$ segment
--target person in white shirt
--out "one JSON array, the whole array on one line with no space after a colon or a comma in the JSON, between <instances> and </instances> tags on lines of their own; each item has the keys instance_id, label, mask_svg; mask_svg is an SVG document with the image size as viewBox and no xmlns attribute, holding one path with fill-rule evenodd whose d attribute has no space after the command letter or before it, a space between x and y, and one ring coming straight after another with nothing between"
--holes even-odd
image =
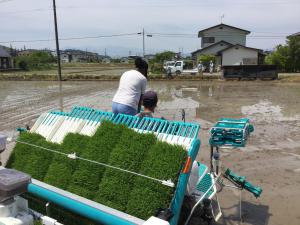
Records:
<instances>
[{"instance_id":1,"label":"person in white shirt","mask_svg":"<svg viewBox=\"0 0 300 225\"><path fill-rule=\"evenodd\" d=\"M210 69L209 68L210 73L213 73L214 71L214 64L212 60L211 60L209 65Z\"/></svg>"},{"instance_id":2,"label":"person in white shirt","mask_svg":"<svg viewBox=\"0 0 300 225\"><path fill-rule=\"evenodd\" d=\"M199 63L197 67L198 67L198 71L199 73L203 72L203 66L202 61L199 61Z\"/></svg>"},{"instance_id":3,"label":"person in white shirt","mask_svg":"<svg viewBox=\"0 0 300 225\"><path fill-rule=\"evenodd\" d=\"M113 99L112 106L112 110L114 114L120 114L136 115L140 110L142 97L146 89L147 81L148 65L146 61L139 57L135 61L135 65L136 69L128 71L122 74L119 84L118 89Z\"/></svg>"}]
</instances>

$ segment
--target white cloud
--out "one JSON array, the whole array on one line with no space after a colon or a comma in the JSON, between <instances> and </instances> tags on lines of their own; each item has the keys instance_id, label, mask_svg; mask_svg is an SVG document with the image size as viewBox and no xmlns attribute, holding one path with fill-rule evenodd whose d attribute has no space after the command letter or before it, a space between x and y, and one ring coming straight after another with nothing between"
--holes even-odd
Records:
<instances>
[{"instance_id":1,"label":"white cloud","mask_svg":"<svg viewBox=\"0 0 300 225\"><path fill-rule=\"evenodd\" d=\"M220 15L225 14L224 23L252 31L252 35L273 35L255 32L270 32L283 36L300 30L300 0L224 0L214 0L208 1L200 0L132 0L128 1L114 0L88 0L84 1L74 0L57 0L59 27L59 37L90 36L110 34L140 32L143 26L148 33L185 33L197 35L197 31L220 23ZM48 39L54 37L52 5L51 0L14 0L0 3L1 32L0 41L15 40ZM125 54L131 49L141 49L141 36L136 36L126 37L81 40L71 41L62 41L60 44L62 48L70 47L83 49L87 48L101 51L106 47L116 54ZM168 49L176 51L183 47L185 52L190 52L200 47L200 39L194 38L180 38L154 36L146 39L147 52L151 52ZM249 37L247 42L249 46L266 49L272 48L277 44L286 42L284 37L271 39L253 38ZM35 43L27 43L26 47L39 48L54 48L54 42L39 42ZM19 48L25 44L16 44Z\"/></svg>"}]
</instances>

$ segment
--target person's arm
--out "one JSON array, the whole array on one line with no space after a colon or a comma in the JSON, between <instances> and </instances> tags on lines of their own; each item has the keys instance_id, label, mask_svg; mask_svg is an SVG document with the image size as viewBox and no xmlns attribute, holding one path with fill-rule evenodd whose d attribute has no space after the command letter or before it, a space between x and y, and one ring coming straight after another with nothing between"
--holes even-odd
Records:
<instances>
[{"instance_id":1,"label":"person's arm","mask_svg":"<svg viewBox=\"0 0 300 225\"><path fill-rule=\"evenodd\" d=\"M139 100L138 106L137 113L140 113L141 109L142 101L143 94L142 94Z\"/></svg>"},{"instance_id":2,"label":"person's arm","mask_svg":"<svg viewBox=\"0 0 300 225\"><path fill-rule=\"evenodd\" d=\"M143 95L145 92L147 83L147 79L146 79L142 81L141 90L141 94L138 105L138 114L140 112L142 103L142 99Z\"/></svg>"}]
</instances>

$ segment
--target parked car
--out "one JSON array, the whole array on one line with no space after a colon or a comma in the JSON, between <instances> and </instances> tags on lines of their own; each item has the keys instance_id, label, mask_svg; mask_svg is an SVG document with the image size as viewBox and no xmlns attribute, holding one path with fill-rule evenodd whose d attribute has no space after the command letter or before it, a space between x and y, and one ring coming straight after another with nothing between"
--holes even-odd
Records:
<instances>
[{"instance_id":1,"label":"parked car","mask_svg":"<svg viewBox=\"0 0 300 225\"><path fill-rule=\"evenodd\" d=\"M174 66L176 61L166 61L165 63L164 61L163 67L166 71L169 66Z\"/></svg>"},{"instance_id":2,"label":"parked car","mask_svg":"<svg viewBox=\"0 0 300 225\"><path fill-rule=\"evenodd\" d=\"M175 62L174 65L171 65L167 66L166 70L167 74L174 74L178 75L183 74L189 74L196 75L198 72L198 68L193 68L193 63L190 61L180 60Z\"/></svg>"}]
</instances>

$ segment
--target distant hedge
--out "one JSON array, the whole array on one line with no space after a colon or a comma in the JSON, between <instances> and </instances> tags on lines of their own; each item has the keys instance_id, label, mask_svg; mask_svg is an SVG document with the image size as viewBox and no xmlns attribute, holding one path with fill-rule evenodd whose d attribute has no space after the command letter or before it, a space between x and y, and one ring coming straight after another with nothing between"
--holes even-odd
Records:
<instances>
[{"instance_id":1,"label":"distant hedge","mask_svg":"<svg viewBox=\"0 0 300 225\"><path fill-rule=\"evenodd\" d=\"M142 219L146 219L155 213L158 208L168 208L175 189L164 186L160 183L114 169L108 168L95 164L81 160L72 160L63 155L49 152L39 148L29 146L21 143L17 143L11 156L8 163L8 167L17 169L30 174L34 178L108 206L130 214ZM156 178L166 180L170 179L176 184L181 168L186 159L187 153L181 146L177 146L158 141L153 134L140 134L122 125L116 125L109 122L103 122L93 137L89 137L77 134L68 134L61 145L47 142L44 138L39 135L31 133L22 133L19 140L52 149L67 154L76 152L80 157L107 164ZM65 215L57 214L56 217L61 218L68 215L67 211ZM64 220L64 224L71 224ZM44 207L34 206L38 209Z\"/></svg>"}]
</instances>

